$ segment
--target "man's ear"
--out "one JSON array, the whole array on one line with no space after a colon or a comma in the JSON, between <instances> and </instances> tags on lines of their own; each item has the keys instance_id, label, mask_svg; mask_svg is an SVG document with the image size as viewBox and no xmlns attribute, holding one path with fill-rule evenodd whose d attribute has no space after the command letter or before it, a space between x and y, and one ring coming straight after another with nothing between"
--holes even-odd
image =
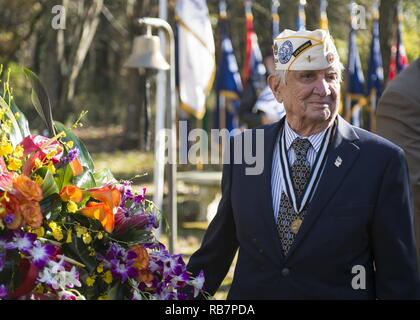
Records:
<instances>
[{"instance_id":1,"label":"man's ear","mask_svg":"<svg viewBox=\"0 0 420 320\"><path fill-rule=\"evenodd\" d=\"M281 91L282 88L280 79L274 75L269 75L268 80L268 84L274 95L277 101L280 103L283 101L282 93Z\"/></svg>"}]
</instances>

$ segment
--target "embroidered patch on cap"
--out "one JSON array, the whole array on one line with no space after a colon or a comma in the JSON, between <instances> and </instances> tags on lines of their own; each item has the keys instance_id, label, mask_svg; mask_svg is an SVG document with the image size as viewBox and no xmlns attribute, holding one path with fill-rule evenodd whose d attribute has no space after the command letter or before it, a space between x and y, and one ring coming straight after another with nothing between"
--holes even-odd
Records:
<instances>
[{"instance_id":1,"label":"embroidered patch on cap","mask_svg":"<svg viewBox=\"0 0 420 320\"><path fill-rule=\"evenodd\" d=\"M293 56L296 57L300 54L306 49L311 46L312 46L312 43L309 39L308 41L304 43L300 46L293 52Z\"/></svg>"},{"instance_id":2,"label":"embroidered patch on cap","mask_svg":"<svg viewBox=\"0 0 420 320\"><path fill-rule=\"evenodd\" d=\"M281 46L278 53L279 61L282 64L286 64L290 59L293 53L293 47L292 43L288 40L281 45Z\"/></svg>"}]
</instances>

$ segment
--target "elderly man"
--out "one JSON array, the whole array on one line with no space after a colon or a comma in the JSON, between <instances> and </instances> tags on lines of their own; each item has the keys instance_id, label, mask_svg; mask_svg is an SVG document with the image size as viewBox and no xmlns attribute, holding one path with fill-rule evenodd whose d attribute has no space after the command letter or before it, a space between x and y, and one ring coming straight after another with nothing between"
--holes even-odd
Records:
<instances>
[{"instance_id":1,"label":"elderly man","mask_svg":"<svg viewBox=\"0 0 420 320\"><path fill-rule=\"evenodd\" d=\"M205 234L201 247L191 258L187 268L195 275L202 269L205 275L204 289L213 295L225 276L239 247L239 252L233 281L228 298L233 299L393 299L420 298L420 282L418 277L406 159L401 149L388 141L349 124L338 115L342 66L334 44L328 32L321 30L296 32L286 29L275 40L276 75L269 76L269 84L277 100L284 103L287 115L275 124L259 128L264 130L264 169L261 175L247 175L246 165L233 160L224 165L222 184L222 198L216 215Z\"/></svg>"}]
</instances>

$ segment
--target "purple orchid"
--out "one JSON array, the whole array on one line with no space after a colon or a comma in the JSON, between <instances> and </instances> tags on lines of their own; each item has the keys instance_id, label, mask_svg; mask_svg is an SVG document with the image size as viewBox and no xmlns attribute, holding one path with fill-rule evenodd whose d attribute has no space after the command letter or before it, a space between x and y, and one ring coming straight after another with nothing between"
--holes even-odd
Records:
<instances>
[{"instance_id":1,"label":"purple orchid","mask_svg":"<svg viewBox=\"0 0 420 320\"><path fill-rule=\"evenodd\" d=\"M32 233L26 233L22 231L15 231L13 234L12 239L10 242L6 243L6 249L17 249L23 253L25 254L29 254L29 251L33 248L34 242L36 239L36 235Z\"/></svg>"},{"instance_id":2,"label":"purple orchid","mask_svg":"<svg viewBox=\"0 0 420 320\"><path fill-rule=\"evenodd\" d=\"M80 152L78 148L74 148L70 150L69 149L67 156L63 156L61 159L61 165L65 165L71 162L75 159L80 155Z\"/></svg>"},{"instance_id":3,"label":"purple orchid","mask_svg":"<svg viewBox=\"0 0 420 320\"><path fill-rule=\"evenodd\" d=\"M2 299L6 297L7 297L8 293L6 286L4 284L0 284L0 299Z\"/></svg>"},{"instance_id":4,"label":"purple orchid","mask_svg":"<svg viewBox=\"0 0 420 320\"><path fill-rule=\"evenodd\" d=\"M40 269L41 269L47 264L50 259L55 253L56 251L55 247L49 244L42 244L38 241L35 241L33 247L29 250L29 254L31 255L33 263Z\"/></svg>"},{"instance_id":5,"label":"purple orchid","mask_svg":"<svg viewBox=\"0 0 420 320\"><path fill-rule=\"evenodd\" d=\"M205 272L201 271L200 272L190 283L194 288L194 298L197 297L198 293L203 290L202 289L204 284L205 277L204 279L204 273Z\"/></svg>"},{"instance_id":6,"label":"purple orchid","mask_svg":"<svg viewBox=\"0 0 420 320\"><path fill-rule=\"evenodd\" d=\"M138 193L134 198L134 202L137 204L141 204L145 200L146 190L147 190L145 186L142 190L142 193Z\"/></svg>"}]
</instances>

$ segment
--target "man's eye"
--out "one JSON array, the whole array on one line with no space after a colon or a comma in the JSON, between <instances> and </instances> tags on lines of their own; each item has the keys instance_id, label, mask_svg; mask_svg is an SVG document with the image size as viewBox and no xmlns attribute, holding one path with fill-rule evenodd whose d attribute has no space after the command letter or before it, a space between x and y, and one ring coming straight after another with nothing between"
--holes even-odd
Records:
<instances>
[{"instance_id":1,"label":"man's eye","mask_svg":"<svg viewBox=\"0 0 420 320\"><path fill-rule=\"evenodd\" d=\"M314 78L314 74L312 73L304 73L302 76L303 79L305 80L309 80Z\"/></svg>"},{"instance_id":2,"label":"man's eye","mask_svg":"<svg viewBox=\"0 0 420 320\"><path fill-rule=\"evenodd\" d=\"M334 81L338 79L338 74L334 73L329 74L327 75L327 79L330 81Z\"/></svg>"}]
</instances>

